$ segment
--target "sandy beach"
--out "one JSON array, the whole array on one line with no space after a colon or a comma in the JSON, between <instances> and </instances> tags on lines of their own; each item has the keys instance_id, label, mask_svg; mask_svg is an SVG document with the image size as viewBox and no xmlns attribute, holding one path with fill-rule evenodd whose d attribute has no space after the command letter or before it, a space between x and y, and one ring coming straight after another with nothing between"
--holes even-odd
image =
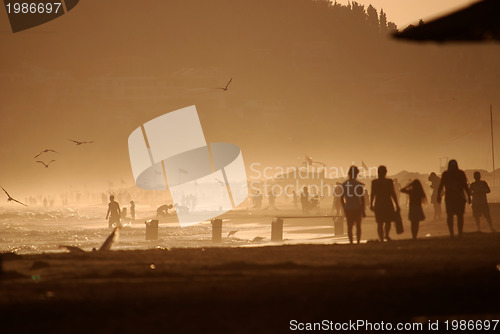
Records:
<instances>
[{"instance_id":1,"label":"sandy beach","mask_svg":"<svg viewBox=\"0 0 500 334\"><path fill-rule=\"evenodd\" d=\"M125 333L140 332L209 332L214 333L289 332L292 319L302 322L319 322L326 319L337 322L362 319L389 322L423 322L451 319L500 319L500 308L497 299L500 294L500 235L489 233L466 233L461 240L440 237L415 241L401 240L383 243L371 241L361 245L291 245L243 248L173 248L76 254L60 253L25 255L4 254L0 299L3 328L11 332L47 331L52 333L73 332Z\"/></svg>"}]
</instances>

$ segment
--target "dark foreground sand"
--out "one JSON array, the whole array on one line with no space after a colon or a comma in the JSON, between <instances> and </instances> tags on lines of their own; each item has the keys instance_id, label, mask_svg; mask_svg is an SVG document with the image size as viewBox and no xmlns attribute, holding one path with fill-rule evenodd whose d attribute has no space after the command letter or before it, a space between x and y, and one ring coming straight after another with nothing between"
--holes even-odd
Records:
<instances>
[{"instance_id":1,"label":"dark foreground sand","mask_svg":"<svg viewBox=\"0 0 500 334\"><path fill-rule=\"evenodd\" d=\"M415 241L406 240L384 243L372 242L362 245L304 245L246 248L163 249L140 251L113 251L105 253L51 254L20 256L4 254L0 288L1 333L39 332L92 333L140 333L144 332L167 333L254 333L289 332L289 322L293 319L303 322L316 322L324 320L343 321L362 319L387 322L422 321L427 323L428 319L500 319L500 234L472 233L459 240L438 238Z\"/></svg>"}]
</instances>

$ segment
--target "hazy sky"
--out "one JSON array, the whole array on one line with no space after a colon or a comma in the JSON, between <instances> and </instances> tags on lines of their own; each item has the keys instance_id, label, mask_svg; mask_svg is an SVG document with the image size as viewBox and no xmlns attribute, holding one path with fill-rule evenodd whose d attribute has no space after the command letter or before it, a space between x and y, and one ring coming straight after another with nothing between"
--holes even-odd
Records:
<instances>
[{"instance_id":1,"label":"hazy sky","mask_svg":"<svg viewBox=\"0 0 500 334\"><path fill-rule=\"evenodd\" d=\"M420 19L427 20L437 17L468 5L478 1L472 0L398 0L356 0L356 2L365 5L366 8L371 4L378 9L382 8L387 14L389 20L392 21L398 25L398 27L403 27L409 24L417 22ZM337 0L338 3L343 4L347 4L349 0Z\"/></svg>"},{"instance_id":2,"label":"hazy sky","mask_svg":"<svg viewBox=\"0 0 500 334\"><path fill-rule=\"evenodd\" d=\"M246 164L259 163L265 166L296 166L306 154L330 166L343 167L363 161L370 166L387 164L390 174L403 170L426 172L439 170L439 158L447 156L458 159L463 169L491 168L491 150L489 132L489 105L500 111L500 49L499 45L452 45L416 44L391 40L346 16L337 21L323 15L322 8L302 0L258 0L250 1L218 0L174 0L151 2L150 7L133 0L82 0L70 13L41 26L15 34L11 33L6 13L0 15L0 160L0 185L23 197L23 191L47 192L55 188L107 187L109 181L131 185L133 181L128 153L127 138L139 125L168 112L191 105L197 106L207 142L228 142L241 147ZM438 15L470 3L465 0L450 1L358 0L385 10L389 20L401 25ZM42 155L44 161L57 160L47 169L33 157L46 147L61 152ZM75 146L67 138L95 142L90 145ZM230 78L234 79L228 92L215 89L226 84ZM500 132L500 121L494 124Z\"/></svg>"}]
</instances>

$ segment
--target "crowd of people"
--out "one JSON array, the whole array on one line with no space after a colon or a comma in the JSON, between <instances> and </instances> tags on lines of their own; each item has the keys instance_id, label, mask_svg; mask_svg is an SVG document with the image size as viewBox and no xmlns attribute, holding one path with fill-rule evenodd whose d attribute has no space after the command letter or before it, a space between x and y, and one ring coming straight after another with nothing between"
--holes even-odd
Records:
<instances>
[{"instance_id":1,"label":"crowd of people","mask_svg":"<svg viewBox=\"0 0 500 334\"><path fill-rule=\"evenodd\" d=\"M486 195L491 191L486 181L481 180L481 173L477 171L473 174L475 181L469 185L465 173L458 168L457 160L450 160L447 169L440 178L433 172L429 178L433 192L431 200L435 208L435 215L440 215L440 205L444 194L448 228L451 238L455 238L454 227L454 217L456 216L458 238L462 237L463 232L465 207L466 203L471 204L474 218L480 230L480 217L484 216L492 231L494 231ZM386 178L387 170L386 166L378 166L378 178L372 181L369 208L374 211L379 241L391 240L390 236L391 222L396 222L401 211L395 185L392 179ZM356 179L359 173L358 167L351 166L348 173L348 180L342 184L342 194L340 198L340 203L347 221L349 242L354 243L353 236L353 228L356 227L357 242L361 242L361 219L366 216L365 204L366 190L363 184ZM419 223L425 219L424 212L422 206L427 200L422 184L417 178L404 187L398 190L409 195L409 205L408 218L411 223L411 230L413 239L417 238L419 227Z\"/></svg>"},{"instance_id":2,"label":"crowd of people","mask_svg":"<svg viewBox=\"0 0 500 334\"><path fill-rule=\"evenodd\" d=\"M134 200L130 201L130 219L127 215L127 208L125 207L120 209L119 203L115 201L115 196L110 194L108 208L106 216L106 220L108 220L108 227L112 228L116 226L122 227L125 222L135 220L136 215L135 210L135 204Z\"/></svg>"},{"instance_id":3,"label":"crowd of people","mask_svg":"<svg viewBox=\"0 0 500 334\"><path fill-rule=\"evenodd\" d=\"M420 222L426 219L422 205L427 203L427 196L419 179L412 180L402 188L396 179L387 178L387 168L379 165L377 178L372 180L370 194L366 189L364 184L358 180L359 169L355 166L350 166L346 182L335 184L332 211L336 210L337 217L342 215L346 218L349 242L354 243L353 231L355 226L357 243L361 242L361 222L368 208L374 212L379 241L391 241L390 233L392 222L401 222L400 193L408 194L408 218L411 223L411 232L413 239L417 239ZM480 216L485 218L491 230L494 231L487 198L487 194L491 192L487 182L481 179L481 175L479 171L474 172L474 181L469 185L464 171L459 170L457 160L450 160L447 169L440 178L436 173L431 173L428 178L432 192L430 201L434 209L434 220L441 219L441 202L444 196L446 211L446 221L451 239L455 237L455 231L454 217L456 216L457 237L462 237L464 224L464 215L466 203L471 204L473 216L480 231ZM131 218L127 218L127 208L121 208L111 194L106 217L109 227L122 226L123 222L135 220L135 202L130 200L130 212ZM302 207L303 214L307 214L312 210L319 209L320 196L316 194L310 194L307 187L303 187L300 196L293 190L293 201L294 207L298 206L299 200ZM176 204L160 206L157 211L157 216L168 216L171 209L181 210L183 207ZM255 209L261 209L263 198L262 193L258 190L252 194ZM269 202L268 209L275 210L276 195L272 191L268 194Z\"/></svg>"},{"instance_id":4,"label":"crowd of people","mask_svg":"<svg viewBox=\"0 0 500 334\"><path fill-rule=\"evenodd\" d=\"M331 213L345 217L347 222L349 242L354 243L353 230L356 226L357 243L361 241L361 221L368 209L373 210L377 226L377 233L380 241L389 241L392 222L397 222L401 220L400 193L407 194L407 201L403 206L408 208L408 219L411 224L411 234L413 239L417 239L420 222L426 219L422 205L427 204L427 196L421 181L417 178L410 180L406 186L402 187L396 179L387 178L387 169L384 165L377 168L378 176L371 183L371 190L367 192L366 185L357 180L360 170L355 166L351 166L348 172L348 178L344 183L337 182L333 189L333 203ZM465 207L467 202L471 205L473 214L478 230L480 230L480 217L484 216L492 232L494 231L487 198L487 194L491 192L487 182L481 179L481 175L479 171L474 172L474 181L469 186L465 173L458 168L457 160L449 160L448 168L440 177L433 171L428 178L431 190L430 199L434 214L433 221L441 220L441 204L443 197L446 209L446 221L451 238L455 238L455 227L454 220L456 215L456 224L457 236L461 237L463 233ZM303 186L299 195L295 190L291 192L294 209L301 205L303 214L318 212L322 197L317 194L311 194L307 186ZM262 209L263 203L263 193L259 190L255 190L252 195L254 209ZM268 195L269 201L268 210L276 210L276 196L271 189Z\"/></svg>"}]
</instances>

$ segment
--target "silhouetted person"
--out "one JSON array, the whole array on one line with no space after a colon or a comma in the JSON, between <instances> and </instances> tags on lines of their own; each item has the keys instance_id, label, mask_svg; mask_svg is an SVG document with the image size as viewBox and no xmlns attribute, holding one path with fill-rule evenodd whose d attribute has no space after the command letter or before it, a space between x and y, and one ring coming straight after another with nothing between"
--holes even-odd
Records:
<instances>
[{"instance_id":1,"label":"silhouetted person","mask_svg":"<svg viewBox=\"0 0 500 334\"><path fill-rule=\"evenodd\" d=\"M409 195L409 219L411 222L411 228L413 240L417 238L419 227L419 222L425 219L425 216L422 208L422 204L426 202L426 195L423 189L421 182L417 178L405 187L400 191Z\"/></svg>"},{"instance_id":2,"label":"silhouetted person","mask_svg":"<svg viewBox=\"0 0 500 334\"><path fill-rule=\"evenodd\" d=\"M341 202L347 222L348 230L348 235L351 245L353 242L353 226L356 225L356 229L357 243L359 244L361 240L361 218L366 216L364 198L365 190L364 185L356 179L359 173L357 166L351 166L348 173L350 178L342 184L342 189Z\"/></svg>"},{"instance_id":3,"label":"silhouetted person","mask_svg":"<svg viewBox=\"0 0 500 334\"><path fill-rule=\"evenodd\" d=\"M441 219L441 204L439 200L438 202L438 190L441 179L435 172L432 172L429 176L428 180L431 182L430 188L432 189L431 200L431 202L433 206L434 212L434 216L433 220L435 221L436 220Z\"/></svg>"},{"instance_id":4,"label":"silhouetted person","mask_svg":"<svg viewBox=\"0 0 500 334\"><path fill-rule=\"evenodd\" d=\"M365 187L364 201L365 207L365 211L369 208L370 202L370 197L367 189Z\"/></svg>"},{"instance_id":5,"label":"silhouetted person","mask_svg":"<svg viewBox=\"0 0 500 334\"><path fill-rule=\"evenodd\" d=\"M172 205L163 205L157 208L157 217L164 217L169 215L169 214L168 210L174 208L174 206Z\"/></svg>"},{"instance_id":6,"label":"silhouetted person","mask_svg":"<svg viewBox=\"0 0 500 334\"><path fill-rule=\"evenodd\" d=\"M186 206L180 205L177 203L175 203L174 206L178 214L179 213L188 213L190 212L190 208ZM222 211L222 209L223 208L219 207L219 211Z\"/></svg>"},{"instance_id":7,"label":"silhouetted person","mask_svg":"<svg viewBox=\"0 0 500 334\"><path fill-rule=\"evenodd\" d=\"M336 212L336 216L340 216L342 212L341 213L342 206L341 199L343 192L343 185L339 183L338 183L334 186L333 191L333 196L332 215L335 207Z\"/></svg>"},{"instance_id":8,"label":"silhouetted person","mask_svg":"<svg viewBox=\"0 0 500 334\"><path fill-rule=\"evenodd\" d=\"M491 192L491 191L486 181L481 180L481 175L479 171L476 171L474 174L475 181L470 184L470 190L472 198L472 210L477 226L479 232L480 230L480 216L483 215L486 219L489 225L492 232L494 231L490 214L489 206L487 200L487 194Z\"/></svg>"},{"instance_id":9,"label":"silhouetted person","mask_svg":"<svg viewBox=\"0 0 500 334\"><path fill-rule=\"evenodd\" d=\"M135 203L134 201L130 201L130 212L132 220L135 220Z\"/></svg>"},{"instance_id":10,"label":"silhouetted person","mask_svg":"<svg viewBox=\"0 0 500 334\"><path fill-rule=\"evenodd\" d=\"M127 219L127 208L125 207L121 209L120 217L120 221L122 222L125 222Z\"/></svg>"},{"instance_id":11,"label":"silhouetted person","mask_svg":"<svg viewBox=\"0 0 500 334\"><path fill-rule=\"evenodd\" d=\"M293 200L293 204L294 208L297 208L298 206L298 196L295 190L292 191Z\"/></svg>"},{"instance_id":12,"label":"silhouetted person","mask_svg":"<svg viewBox=\"0 0 500 334\"><path fill-rule=\"evenodd\" d=\"M310 196L307 187L303 187L303 190L301 194L301 201L302 209L304 214L308 213L310 206Z\"/></svg>"},{"instance_id":13,"label":"silhouetted person","mask_svg":"<svg viewBox=\"0 0 500 334\"><path fill-rule=\"evenodd\" d=\"M260 209L262 205L263 197L263 196L260 190L256 190L253 195L254 208L256 209Z\"/></svg>"},{"instance_id":14,"label":"silhouetted person","mask_svg":"<svg viewBox=\"0 0 500 334\"><path fill-rule=\"evenodd\" d=\"M470 203L471 203L470 193L465 173L459 169L457 161L453 159L449 161L447 170L442 175L441 181L439 186L437 195L439 204L441 201L441 194L444 187L445 191L445 202L447 217L447 223L451 238L454 239L453 224L453 216L457 215L457 221L458 237L462 236L464 221L464 213L466 200ZM467 200L466 199L465 195L467 195Z\"/></svg>"},{"instance_id":15,"label":"silhouetted person","mask_svg":"<svg viewBox=\"0 0 500 334\"><path fill-rule=\"evenodd\" d=\"M197 199L195 195L193 194L191 195L190 196L190 205L191 211L195 211L197 203Z\"/></svg>"},{"instance_id":16,"label":"silhouetted person","mask_svg":"<svg viewBox=\"0 0 500 334\"><path fill-rule=\"evenodd\" d=\"M121 211L119 205L114 199L114 195L110 195L109 200L110 198L110 203L108 204L108 208L106 216L106 220L107 219L109 218L108 222L108 226L111 228L114 224L121 227L120 221L120 217Z\"/></svg>"},{"instance_id":17,"label":"silhouetted person","mask_svg":"<svg viewBox=\"0 0 500 334\"><path fill-rule=\"evenodd\" d=\"M393 181L394 187L395 192L398 203L400 202L401 186L401 184L399 183L397 178L396 177Z\"/></svg>"},{"instance_id":18,"label":"silhouetted person","mask_svg":"<svg viewBox=\"0 0 500 334\"><path fill-rule=\"evenodd\" d=\"M391 222L394 221L395 214L394 210L393 201L396 205L397 212L401 210L400 209L395 192L392 179L386 178L387 172L387 168L384 166L378 166L378 178L372 181L370 201L370 208L374 211L377 224L377 230L380 241L384 241L384 236L387 241L391 240L389 234L391 226Z\"/></svg>"},{"instance_id":19,"label":"silhouetted person","mask_svg":"<svg viewBox=\"0 0 500 334\"><path fill-rule=\"evenodd\" d=\"M271 190L268 195L269 210L274 210L275 208L275 204L276 196L273 191L274 190Z\"/></svg>"},{"instance_id":20,"label":"silhouetted person","mask_svg":"<svg viewBox=\"0 0 500 334\"><path fill-rule=\"evenodd\" d=\"M309 209L315 209L319 210L320 201L320 197L319 194L315 193L310 193L309 196L310 199L309 204Z\"/></svg>"}]
</instances>

